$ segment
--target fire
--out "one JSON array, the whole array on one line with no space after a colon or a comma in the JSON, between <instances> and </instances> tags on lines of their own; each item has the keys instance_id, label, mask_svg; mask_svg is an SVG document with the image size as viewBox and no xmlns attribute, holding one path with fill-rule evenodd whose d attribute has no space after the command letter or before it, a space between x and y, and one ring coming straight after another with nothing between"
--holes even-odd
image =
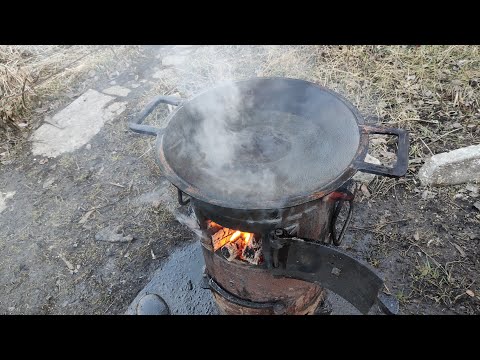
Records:
<instances>
[{"instance_id":1,"label":"fire","mask_svg":"<svg viewBox=\"0 0 480 360\"><path fill-rule=\"evenodd\" d=\"M232 242L241 235L245 233L239 232L241 231L237 231L232 235L231 236L229 242Z\"/></svg>"},{"instance_id":2,"label":"fire","mask_svg":"<svg viewBox=\"0 0 480 360\"><path fill-rule=\"evenodd\" d=\"M212 240L213 248L216 253L217 249L227 260L231 261L235 259L246 261L252 264L257 264L262 261L261 258L261 247L260 242L253 233L245 232L224 227L212 221L208 221L207 227L210 231Z\"/></svg>"}]
</instances>

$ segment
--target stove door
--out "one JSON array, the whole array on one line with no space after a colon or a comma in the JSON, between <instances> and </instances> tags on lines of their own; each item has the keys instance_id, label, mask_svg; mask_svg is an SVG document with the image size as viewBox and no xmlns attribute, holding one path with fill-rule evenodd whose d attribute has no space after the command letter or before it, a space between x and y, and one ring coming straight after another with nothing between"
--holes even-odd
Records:
<instances>
[{"instance_id":1,"label":"stove door","mask_svg":"<svg viewBox=\"0 0 480 360\"><path fill-rule=\"evenodd\" d=\"M387 296L380 292L384 281L367 265L354 258L337 248L320 244L306 239L295 238L278 238L274 235L270 239L270 250L265 252L267 264L275 275L316 283L334 292L349 302L363 314L367 313L376 302L386 314L396 314L398 310L398 303L395 298Z\"/></svg>"}]
</instances>

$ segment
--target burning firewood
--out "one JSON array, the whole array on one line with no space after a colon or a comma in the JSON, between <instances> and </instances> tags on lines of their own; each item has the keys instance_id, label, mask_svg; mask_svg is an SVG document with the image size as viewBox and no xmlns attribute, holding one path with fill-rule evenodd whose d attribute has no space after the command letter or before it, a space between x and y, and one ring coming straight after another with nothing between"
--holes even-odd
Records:
<instances>
[{"instance_id":1,"label":"burning firewood","mask_svg":"<svg viewBox=\"0 0 480 360\"><path fill-rule=\"evenodd\" d=\"M252 237L248 243L243 249L242 251L241 258L251 264L258 265L261 259L262 252L261 249L261 243L252 236Z\"/></svg>"},{"instance_id":2,"label":"burning firewood","mask_svg":"<svg viewBox=\"0 0 480 360\"><path fill-rule=\"evenodd\" d=\"M209 230L210 234L214 234L223 228L222 226L210 220L208 220L207 223L207 230Z\"/></svg>"},{"instance_id":3,"label":"burning firewood","mask_svg":"<svg viewBox=\"0 0 480 360\"><path fill-rule=\"evenodd\" d=\"M229 241L230 237L235 231L227 228L222 228L222 229L218 231L213 235L212 236L212 240L214 248L214 251L216 251L223 246Z\"/></svg>"},{"instance_id":4,"label":"burning firewood","mask_svg":"<svg viewBox=\"0 0 480 360\"><path fill-rule=\"evenodd\" d=\"M224 257L226 260L231 261L237 258L241 253L241 252L236 242L229 242L220 249L221 253Z\"/></svg>"},{"instance_id":5,"label":"burning firewood","mask_svg":"<svg viewBox=\"0 0 480 360\"><path fill-rule=\"evenodd\" d=\"M258 265L262 260L261 258L262 254L260 241L254 238L254 234L221 227L212 221L210 221L207 226L212 231L217 231L211 236L212 240L214 251L220 250L220 254L229 261L237 259L245 261L251 264Z\"/></svg>"}]
</instances>

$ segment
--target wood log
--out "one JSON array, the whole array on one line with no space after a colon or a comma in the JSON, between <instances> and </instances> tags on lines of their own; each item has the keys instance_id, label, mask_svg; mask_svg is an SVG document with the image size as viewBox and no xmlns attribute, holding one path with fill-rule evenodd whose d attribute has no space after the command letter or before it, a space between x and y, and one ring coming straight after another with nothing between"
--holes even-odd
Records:
<instances>
[{"instance_id":1,"label":"wood log","mask_svg":"<svg viewBox=\"0 0 480 360\"><path fill-rule=\"evenodd\" d=\"M216 251L220 248L226 244L230 237L235 231L227 228L222 228L222 229L218 231L213 235L212 236L212 241L214 249L214 251Z\"/></svg>"},{"instance_id":2,"label":"wood log","mask_svg":"<svg viewBox=\"0 0 480 360\"><path fill-rule=\"evenodd\" d=\"M224 257L226 260L231 261L237 258L240 254L240 250L235 241L230 243L228 243L221 248L221 253Z\"/></svg>"},{"instance_id":3,"label":"wood log","mask_svg":"<svg viewBox=\"0 0 480 360\"><path fill-rule=\"evenodd\" d=\"M261 259L262 251L261 246L261 242L252 237L249 242L243 249L241 254L241 258L251 264L258 265Z\"/></svg>"}]
</instances>

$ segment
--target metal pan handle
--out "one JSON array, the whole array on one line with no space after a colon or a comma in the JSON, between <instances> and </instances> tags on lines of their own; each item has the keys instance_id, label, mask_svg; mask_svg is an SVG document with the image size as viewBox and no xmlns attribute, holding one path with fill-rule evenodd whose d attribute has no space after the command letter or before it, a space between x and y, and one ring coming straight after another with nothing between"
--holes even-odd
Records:
<instances>
[{"instance_id":1,"label":"metal pan handle","mask_svg":"<svg viewBox=\"0 0 480 360\"><path fill-rule=\"evenodd\" d=\"M393 167L388 167L381 165L371 164L361 160L356 160L353 165L358 170L367 173L392 177L400 177L406 174L408 167L409 143L409 137L407 132L402 129L390 128L386 128L364 125L360 125L361 131L365 134L378 134L395 135L398 139L398 143L397 160Z\"/></svg>"},{"instance_id":2,"label":"metal pan handle","mask_svg":"<svg viewBox=\"0 0 480 360\"><path fill-rule=\"evenodd\" d=\"M178 106L183 102L183 99L177 97L171 96L165 96L161 95L154 98L138 115L133 121L129 123L129 129L137 133L156 136L163 130L152 126L141 124L145 119L160 103L163 103Z\"/></svg>"}]
</instances>

